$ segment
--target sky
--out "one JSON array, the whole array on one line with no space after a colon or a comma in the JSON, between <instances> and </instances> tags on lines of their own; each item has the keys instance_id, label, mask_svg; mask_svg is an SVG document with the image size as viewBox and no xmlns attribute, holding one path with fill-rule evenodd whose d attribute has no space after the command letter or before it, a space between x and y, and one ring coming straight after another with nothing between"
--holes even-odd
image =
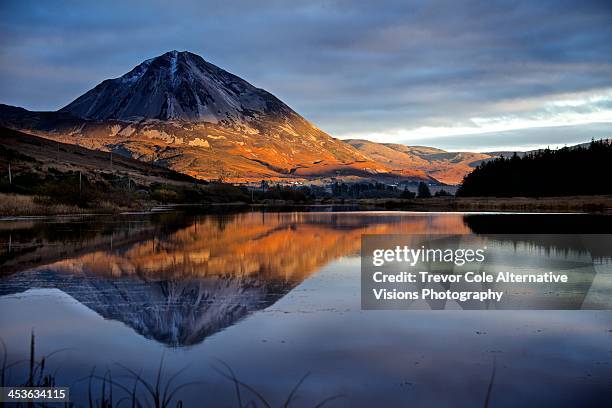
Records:
<instances>
[{"instance_id":1,"label":"sky","mask_svg":"<svg viewBox=\"0 0 612 408\"><path fill-rule=\"evenodd\" d=\"M102 2L4 0L0 1L0 102L33 110L57 110L103 80L120 76L144 60L174 49L195 52L208 61L268 91L332 136L432 146L452 150L519 150L584 142L593 138L612 137L612 1L574 1L552 0L528 1L343 1L289 0L157 1L106 1Z\"/></svg>"}]
</instances>

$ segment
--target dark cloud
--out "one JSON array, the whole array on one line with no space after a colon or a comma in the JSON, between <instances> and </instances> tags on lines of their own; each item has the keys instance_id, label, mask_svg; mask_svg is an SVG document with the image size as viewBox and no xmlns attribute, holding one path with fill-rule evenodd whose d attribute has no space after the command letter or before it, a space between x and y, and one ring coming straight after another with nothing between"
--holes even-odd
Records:
<instances>
[{"instance_id":1,"label":"dark cloud","mask_svg":"<svg viewBox=\"0 0 612 408\"><path fill-rule=\"evenodd\" d=\"M4 0L0 6L0 101L33 109L58 109L105 78L120 76L141 61L172 49L191 51L273 93L331 134L368 136L369 132L380 134L426 127L449 127L467 123L476 116L537 115L547 101L568 99L570 94L609 94L612 87L612 4L608 1L403 1L217 1L114 1L104 2L58 1L49 2ZM541 101L540 108L529 101Z\"/></svg>"}]
</instances>

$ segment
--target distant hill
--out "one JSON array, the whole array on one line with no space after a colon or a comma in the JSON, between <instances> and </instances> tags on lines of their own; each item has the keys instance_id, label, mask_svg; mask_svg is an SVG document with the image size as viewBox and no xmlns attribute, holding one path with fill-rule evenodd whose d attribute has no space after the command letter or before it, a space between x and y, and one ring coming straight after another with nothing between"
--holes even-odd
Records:
<instances>
[{"instance_id":1,"label":"distant hill","mask_svg":"<svg viewBox=\"0 0 612 408\"><path fill-rule=\"evenodd\" d=\"M612 144L610 140L603 140L575 146L561 148L557 150L543 149L524 154L498 158L481 163L464 180L457 192L457 196L495 196L500 197L523 196L528 197L612 194L612 180L609 176L612 159Z\"/></svg>"},{"instance_id":2,"label":"distant hill","mask_svg":"<svg viewBox=\"0 0 612 408\"><path fill-rule=\"evenodd\" d=\"M496 157L496 155L487 153L459 152L449 152L436 148L421 146L410 146L388 143L382 144L360 139L348 139L343 141L379 163L390 167L396 172L406 167L420 171L442 183L454 185L459 184L465 175L472 171L474 167L483 161Z\"/></svg>"}]
</instances>

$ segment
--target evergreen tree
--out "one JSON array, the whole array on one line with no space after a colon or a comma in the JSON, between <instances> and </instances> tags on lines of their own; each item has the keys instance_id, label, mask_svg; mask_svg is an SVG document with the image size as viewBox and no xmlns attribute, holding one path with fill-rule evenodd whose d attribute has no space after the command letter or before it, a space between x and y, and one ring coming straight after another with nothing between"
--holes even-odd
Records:
<instances>
[{"instance_id":1,"label":"evergreen tree","mask_svg":"<svg viewBox=\"0 0 612 408\"><path fill-rule=\"evenodd\" d=\"M457 196L492 196L501 197L522 196L526 197L612 194L612 178L608 177L611 168L612 158L612 144L610 140L592 141L587 147L581 146L566 147L556 150L546 149L538 150L522 156L515 154L510 158L501 157L481 163L470 173L466 176L457 192Z\"/></svg>"},{"instance_id":2,"label":"evergreen tree","mask_svg":"<svg viewBox=\"0 0 612 408\"><path fill-rule=\"evenodd\" d=\"M432 197L431 192L427 184L423 182L420 182L418 186L418 197L421 198L428 198Z\"/></svg>"}]
</instances>

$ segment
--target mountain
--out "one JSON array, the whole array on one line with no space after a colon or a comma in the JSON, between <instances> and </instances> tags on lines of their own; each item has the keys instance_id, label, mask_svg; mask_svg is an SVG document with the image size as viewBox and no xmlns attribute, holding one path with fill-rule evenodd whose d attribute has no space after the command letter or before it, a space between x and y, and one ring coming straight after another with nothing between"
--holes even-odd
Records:
<instances>
[{"instance_id":1,"label":"mountain","mask_svg":"<svg viewBox=\"0 0 612 408\"><path fill-rule=\"evenodd\" d=\"M422 146L408 146L400 144L385 143L383 144L361 139L348 139L343 141L377 162L390 168L394 171L398 171L403 168L408 167L415 170L421 171L440 182L453 185L461 182L464 176L470 172L481 162L498 156L490 153L456 152L449 152L439 149Z\"/></svg>"},{"instance_id":2,"label":"mountain","mask_svg":"<svg viewBox=\"0 0 612 408\"><path fill-rule=\"evenodd\" d=\"M231 181L257 181L263 178L275 180L318 177L398 177L413 180L430 180L424 173L408 169L400 174L391 175L389 169L371 160L350 146L318 129L274 96L219 68L192 53L172 51L144 62L119 78L106 80L57 112L32 112L4 105L0 109L0 124L37 135L94 149L111 151L140 160L156 163L198 178L221 178Z\"/></svg>"},{"instance_id":3,"label":"mountain","mask_svg":"<svg viewBox=\"0 0 612 408\"><path fill-rule=\"evenodd\" d=\"M292 126L307 125L304 120L286 105L271 94L261 89L256 88L244 80L209 63L199 56L188 52L171 51L158 57L145 61L121 77L104 81L60 110L81 118L100 120L116 119L122 120L158 119L164 121L179 121L193 123L207 122L214 124L224 124L226 127L256 125L258 120L267 120L286 123Z\"/></svg>"},{"instance_id":4,"label":"mountain","mask_svg":"<svg viewBox=\"0 0 612 408\"><path fill-rule=\"evenodd\" d=\"M257 181L264 179L275 181L340 179L347 181L363 179L398 182L439 181L455 184L471 169L473 164L490 156L476 153L449 153L432 148L377 144L366 141L342 141L332 137L309 122L273 95L189 52L171 51L140 64L121 77L104 81L57 112L35 112L0 104L0 125L50 139L104 151L110 151L132 158L164 166L197 178L208 179L222 179L232 182Z\"/></svg>"}]
</instances>

